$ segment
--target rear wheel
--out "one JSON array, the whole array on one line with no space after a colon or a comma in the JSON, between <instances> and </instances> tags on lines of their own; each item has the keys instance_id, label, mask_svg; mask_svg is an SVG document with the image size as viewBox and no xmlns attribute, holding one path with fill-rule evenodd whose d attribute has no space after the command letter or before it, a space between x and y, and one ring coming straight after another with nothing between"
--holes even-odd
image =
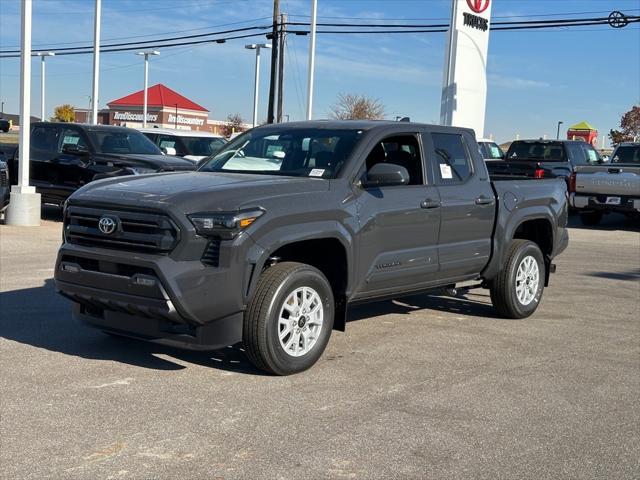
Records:
<instances>
[{"instance_id":1,"label":"rear wheel","mask_svg":"<svg viewBox=\"0 0 640 480\"><path fill-rule=\"evenodd\" d=\"M518 319L527 317L534 313L538 306L544 290L545 272L545 265L542 253L536 244L527 240L516 239L511 243L503 269L490 285L491 299L494 307L499 314L508 318Z\"/></svg>"},{"instance_id":2,"label":"rear wheel","mask_svg":"<svg viewBox=\"0 0 640 480\"><path fill-rule=\"evenodd\" d=\"M333 326L335 306L331 286L323 274L314 267L304 264L292 262L283 262L267 269L261 276L255 293L245 313L243 329L243 342L248 359L258 368L279 375L288 375L308 369L320 358L329 340Z\"/></svg>"},{"instance_id":3,"label":"rear wheel","mask_svg":"<svg viewBox=\"0 0 640 480\"><path fill-rule=\"evenodd\" d=\"M582 224L588 226L594 226L599 224L603 216L603 213L599 211L590 211L586 212L581 212L580 217Z\"/></svg>"}]
</instances>

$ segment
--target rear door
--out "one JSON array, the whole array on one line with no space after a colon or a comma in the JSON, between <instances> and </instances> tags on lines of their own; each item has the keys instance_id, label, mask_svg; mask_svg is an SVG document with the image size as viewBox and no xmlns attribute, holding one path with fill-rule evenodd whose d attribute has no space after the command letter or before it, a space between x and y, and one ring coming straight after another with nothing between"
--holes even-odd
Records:
<instances>
[{"instance_id":1,"label":"rear door","mask_svg":"<svg viewBox=\"0 0 640 480\"><path fill-rule=\"evenodd\" d=\"M66 126L62 130L56 157L53 162L57 174L55 187L56 193L61 199L65 198L78 188L89 182L93 174L91 170L91 158L87 141L84 134L79 128L72 126Z\"/></svg>"},{"instance_id":2,"label":"rear door","mask_svg":"<svg viewBox=\"0 0 640 480\"><path fill-rule=\"evenodd\" d=\"M56 156L60 137L60 128L55 125L34 125L31 130L30 147L30 180L40 193L48 195L53 187L57 182L55 169L52 163Z\"/></svg>"},{"instance_id":3,"label":"rear door","mask_svg":"<svg viewBox=\"0 0 640 480\"><path fill-rule=\"evenodd\" d=\"M429 153L429 159L441 201L441 219L438 249L441 279L452 278L479 273L486 265L490 256L496 204L489 177L472 135L466 132L454 133L434 131L430 134L432 149Z\"/></svg>"},{"instance_id":4,"label":"rear door","mask_svg":"<svg viewBox=\"0 0 640 480\"><path fill-rule=\"evenodd\" d=\"M360 230L357 240L359 286L357 292L357 297L373 296L425 285L436 279L438 267L437 245L440 216L438 190L427 175L424 167L423 150L419 132L407 132L400 134L393 134L379 138L371 148L361 168L359 178L365 178L368 170L378 163L391 163L406 167L411 179L408 185L361 188L356 189Z\"/></svg>"}]
</instances>

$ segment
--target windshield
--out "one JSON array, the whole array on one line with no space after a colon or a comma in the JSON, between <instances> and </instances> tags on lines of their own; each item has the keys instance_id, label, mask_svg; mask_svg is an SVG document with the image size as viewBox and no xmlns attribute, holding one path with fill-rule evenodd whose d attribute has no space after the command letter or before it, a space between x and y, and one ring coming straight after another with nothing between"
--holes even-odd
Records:
<instances>
[{"instance_id":1,"label":"windshield","mask_svg":"<svg viewBox=\"0 0 640 480\"><path fill-rule=\"evenodd\" d=\"M619 146L615 151L612 158L611 163L640 163L640 144L638 145L633 145Z\"/></svg>"},{"instance_id":2,"label":"windshield","mask_svg":"<svg viewBox=\"0 0 640 480\"><path fill-rule=\"evenodd\" d=\"M117 130L105 129L103 130L88 130L87 132L98 153L111 154L143 154L162 155L160 149L143 134L134 130Z\"/></svg>"},{"instance_id":3,"label":"windshield","mask_svg":"<svg viewBox=\"0 0 640 480\"><path fill-rule=\"evenodd\" d=\"M334 178L350 154L363 131L342 129L338 130L314 128L306 129L295 129L283 127L281 133L270 129L268 131L252 130L238 137L223 147L218 154L204 162L199 170L203 171L282 175L304 177Z\"/></svg>"},{"instance_id":4,"label":"windshield","mask_svg":"<svg viewBox=\"0 0 640 480\"><path fill-rule=\"evenodd\" d=\"M186 150L186 155L205 156L209 156L218 152L223 145L227 142L223 138L200 137L182 137L183 142Z\"/></svg>"},{"instance_id":5,"label":"windshield","mask_svg":"<svg viewBox=\"0 0 640 480\"><path fill-rule=\"evenodd\" d=\"M492 142L479 142L480 150L482 154L484 159L504 159L504 153L496 143Z\"/></svg>"},{"instance_id":6,"label":"windshield","mask_svg":"<svg viewBox=\"0 0 640 480\"><path fill-rule=\"evenodd\" d=\"M510 147L507 154L507 158L511 160L553 161L566 161L564 149L561 142L514 142Z\"/></svg>"}]
</instances>

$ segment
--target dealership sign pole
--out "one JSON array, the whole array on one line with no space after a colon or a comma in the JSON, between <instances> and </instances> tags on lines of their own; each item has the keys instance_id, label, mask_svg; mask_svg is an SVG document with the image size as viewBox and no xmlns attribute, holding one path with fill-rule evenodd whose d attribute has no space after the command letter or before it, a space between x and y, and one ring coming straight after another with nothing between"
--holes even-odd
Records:
<instances>
[{"instance_id":1,"label":"dealership sign pole","mask_svg":"<svg viewBox=\"0 0 640 480\"><path fill-rule=\"evenodd\" d=\"M31 106L30 102L31 80L31 40L32 0L22 0L21 7L21 47L20 112L18 184L11 187L10 203L6 213L6 225L35 226L40 226L41 201L40 194L36 193L35 188L29 185L30 147L30 112Z\"/></svg>"},{"instance_id":2,"label":"dealership sign pole","mask_svg":"<svg viewBox=\"0 0 640 480\"><path fill-rule=\"evenodd\" d=\"M100 50L101 4L101 0L95 0L94 27L94 44L93 67L92 103L91 122L93 124L97 124L98 108L98 103L99 99L98 95L99 83L99 72Z\"/></svg>"},{"instance_id":3,"label":"dealership sign pole","mask_svg":"<svg viewBox=\"0 0 640 480\"><path fill-rule=\"evenodd\" d=\"M453 0L443 84L440 122L444 125L473 128L478 136L484 136L484 128L487 92L487 75L486 70L492 0Z\"/></svg>"}]
</instances>

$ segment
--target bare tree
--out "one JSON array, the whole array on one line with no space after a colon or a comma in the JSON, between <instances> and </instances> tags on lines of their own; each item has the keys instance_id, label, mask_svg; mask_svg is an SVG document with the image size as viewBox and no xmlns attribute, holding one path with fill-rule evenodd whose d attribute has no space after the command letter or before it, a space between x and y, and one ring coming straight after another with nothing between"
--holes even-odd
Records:
<instances>
[{"instance_id":1,"label":"bare tree","mask_svg":"<svg viewBox=\"0 0 640 480\"><path fill-rule=\"evenodd\" d=\"M331 108L330 117L334 119L344 120L353 119L380 119L384 118L385 112L384 106L379 99L370 98L365 95L351 94L340 94L336 103Z\"/></svg>"},{"instance_id":2,"label":"bare tree","mask_svg":"<svg viewBox=\"0 0 640 480\"><path fill-rule=\"evenodd\" d=\"M246 129L245 126L245 121L239 113L229 114L226 122L222 127L222 132L225 137L229 137L234 133L242 132Z\"/></svg>"}]
</instances>

